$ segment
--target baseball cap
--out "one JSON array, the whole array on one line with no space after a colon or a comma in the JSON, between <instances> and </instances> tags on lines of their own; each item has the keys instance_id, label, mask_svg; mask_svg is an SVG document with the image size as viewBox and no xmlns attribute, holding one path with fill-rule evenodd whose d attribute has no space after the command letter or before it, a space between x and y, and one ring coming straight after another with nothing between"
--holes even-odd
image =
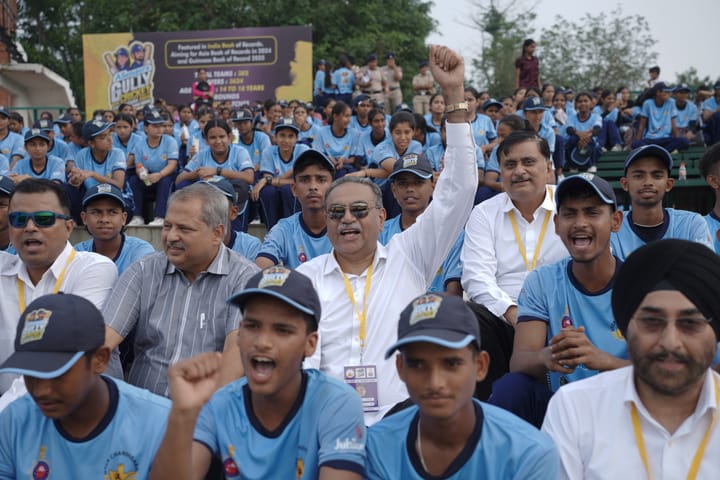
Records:
<instances>
[{"instance_id":1,"label":"baseball cap","mask_svg":"<svg viewBox=\"0 0 720 480\"><path fill-rule=\"evenodd\" d=\"M426 156L422 153L417 154L411 153L401 157L395 162L392 173L390 174L388 178L392 178L398 174L404 172L409 172L414 174L423 179L430 179L433 175L433 168Z\"/></svg>"},{"instance_id":2,"label":"baseball cap","mask_svg":"<svg viewBox=\"0 0 720 480\"><path fill-rule=\"evenodd\" d=\"M359 94L353 101L353 105L356 106L361 102L370 100L370 96L366 94Z\"/></svg>"},{"instance_id":3,"label":"baseball cap","mask_svg":"<svg viewBox=\"0 0 720 480\"><path fill-rule=\"evenodd\" d=\"M267 295L280 300L294 308L314 318L315 322L319 323L321 315L321 304L317 293L311 281L307 276L283 266L271 266L257 273L248 280L245 289L231 296L227 301L238 306L242 309L248 299L257 295Z\"/></svg>"},{"instance_id":4,"label":"baseball cap","mask_svg":"<svg viewBox=\"0 0 720 480\"><path fill-rule=\"evenodd\" d=\"M0 175L0 193L8 196L12 195L15 189L15 184L10 177Z\"/></svg>"},{"instance_id":5,"label":"baseball cap","mask_svg":"<svg viewBox=\"0 0 720 480\"><path fill-rule=\"evenodd\" d=\"M659 91L661 90L665 92L673 92L675 88L669 85L664 82L659 82L654 85L655 91Z\"/></svg>"},{"instance_id":6,"label":"baseball cap","mask_svg":"<svg viewBox=\"0 0 720 480\"><path fill-rule=\"evenodd\" d=\"M132 45L131 50L132 53L135 53L144 51L142 45L136 43Z\"/></svg>"},{"instance_id":7,"label":"baseball cap","mask_svg":"<svg viewBox=\"0 0 720 480\"><path fill-rule=\"evenodd\" d=\"M528 97L523 103L523 110L526 111L543 110L547 110L541 98L539 97Z\"/></svg>"},{"instance_id":8,"label":"baseball cap","mask_svg":"<svg viewBox=\"0 0 720 480\"><path fill-rule=\"evenodd\" d=\"M720 90L720 81L718 81L714 84L713 88L716 90Z\"/></svg>"},{"instance_id":9,"label":"baseball cap","mask_svg":"<svg viewBox=\"0 0 720 480\"><path fill-rule=\"evenodd\" d=\"M454 296L445 296L431 293L427 293L415 298L400 314L397 333L397 341L385 352L385 359L389 358L396 350L405 345L418 342L427 342L453 349L463 348L474 342L479 351L481 346L479 326L475 315L460 297Z\"/></svg>"},{"instance_id":10,"label":"baseball cap","mask_svg":"<svg viewBox=\"0 0 720 480\"><path fill-rule=\"evenodd\" d=\"M126 47L121 47L116 50L116 55L119 56L129 56L129 53Z\"/></svg>"},{"instance_id":11,"label":"baseball cap","mask_svg":"<svg viewBox=\"0 0 720 480\"><path fill-rule=\"evenodd\" d=\"M66 113L53 122L56 124L67 124L72 123L73 119L71 115Z\"/></svg>"},{"instance_id":12,"label":"baseball cap","mask_svg":"<svg viewBox=\"0 0 720 480\"><path fill-rule=\"evenodd\" d=\"M151 107L145 111L144 123L152 125L163 124L165 123L165 119L163 117L157 109Z\"/></svg>"},{"instance_id":13,"label":"baseball cap","mask_svg":"<svg viewBox=\"0 0 720 480\"><path fill-rule=\"evenodd\" d=\"M288 129L294 131L296 135L299 135L299 128L295 125L293 120L288 118L283 118L275 127L275 132L278 132L283 129Z\"/></svg>"},{"instance_id":14,"label":"baseball cap","mask_svg":"<svg viewBox=\"0 0 720 480\"><path fill-rule=\"evenodd\" d=\"M50 143L50 139L47 132L37 128L29 129L25 134L24 141L26 143L33 139L37 138L41 138Z\"/></svg>"},{"instance_id":15,"label":"baseball cap","mask_svg":"<svg viewBox=\"0 0 720 480\"><path fill-rule=\"evenodd\" d=\"M82 208L85 209L88 203L97 198L102 197L106 197L111 198L117 201L125 208L125 202L121 190L109 183L101 183L89 188L85 194L82 201Z\"/></svg>"},{"instance_id":16,"label":"baseball cap","mask_svg":"<svg viewBox=\"0 0 720 480\"><path fill-rule=\"evenodd\" d=\"M95 119L95 120L88 122L83 125L82 132L83 138L88 141L93 139L98 135L106 131L114 125L114 123L105 122L104 120L100 119Z\"/></svg>"},{"instance_id":17,"label":"baseball cap","mask_svg":"<svg viewBox=\"0 0 720 480\"><path fill-rule=\"evenodd\" d=\"M638 158L651 157L658 159L665 163L669 172L672 172L673 163L673 159L671 155L667 150L660 146L651 144L639 147L631 151L626 160L624 166L624 173L627 173L627 170L632 162Z\"/></svg>"},{"instance_id":18,"label":"baseball cap","mask_svg":"<svg viewBox=\"0 0 720 480\"><path fill-rule=\"evenodd\" d=\"M491 106L496 106L502 109L503 105L501 102L494 98L490 98L482 104L482 109L485 110Z\"/></svg>"},{"instance_id":19,"label":"baseball cap","mask_svg":"<svg viewBox=\"0 0 720 480\"><path fill-rule=\"evenodd\" d=\"M253 119L253 115L250 111L243 109L236 111L232 119L233 122L250 121L254 120Z\"/></svg>"},{"instance_id":20,"label":"baseball cap","mask_svg":"<svg viewBox=\"0 0 720 480\"><path fill-rule=\"evenodd\" d=\"M691 92L691 88L686 83L682 83L675 87L675 92Z\"/></svg>"},{"instance_id":21,"label":"baseball cap","mask_svg":"<svg viewBox=\"0 0 720 480\"><path fill-rule=\"evenodd\" d=\"M555 194L555 199L556 207L559 211L561 200L565 195L569 187L573 185L580 184L589 185L603 202L617 209L617 202L615 194L610 184L599 176L587 172L583 172L578 174L567 177L558 184Z\"/></svg>"},{"instance_id":22,"label":"baseball cap","mask_svg":"<svg viewBox=\"0 0 720 480\"><path fill-rule=\"evenodd\" d=\"M368 62L372 61L376 61L377 59L377 55L373 53L368 56Z\"/></svg>"},{"instance_id":23,"label":"baseball cap","mask_svg":"<svg viewBox=\"0 0 720 480\"><path fill-rule=\"evenodd\" d=\"M102 314L89 300L76 295L59 293L42 296L30 303L22 314L18 323L14 346L14 352L0 367L0 373L12 373L46 379L56 378L68 371L85 353L102 346L105 341L105 325Z\"/></svg>"},{"instance_id":24,"label":"baseball cap","mask_svg":"<svg viewBox=\"0 0 720 480\"><path fill-rule=\"evenodd\" d=\"M214 176L201 181L204 183L206 183L215 187L218 189L235 204L237 201L237 193L234 188L230 181L220 176Z\"/></svg>"},{"instance_id":25,"label":"baseball cap","mask_svg":"<svg viewBox=\"0 0 720 480\"><path fill-rule=\"evenodd\" d=\"M0 106L0 115L2 115L6 117L10 117L8 116L10 115L8 109L4 106Z\"/></svg>"},{"instance_id":26,"label":"baseball cap","mask_svg":"<svg viewBox=\"0 0 720 480\"><path fill-rule=\"evenodd\" d=\"M394 58L392 59L396 58L394 52L388 52L385 57L387 59Z\"/></svg>"},{"instance_id":27,"label":"baseball cap","mask_svg":"<svg viewBox=\"0 0 720 480\"><path fill-rule=\"evenodd\" d=\"M53 131L53 123L50 119L42 118L44 119L40 119L34 123L32 128L36 129L40 129L46 131Z\"/></svg>"},{"instance_id":28,"label":"baseball cap","mask_svg":"<svg viewBox=\"0 0 720 480\"><path fill-rule=\"evenodd\" d=\"M336 170L332 161L320 151L310 148L299 155L297 159L295 160L293 168L294 172L298 172L303 170L307 164L314 163L321 163L330 171L333 177L335 176Z\"/></svg>"}]
</instances>

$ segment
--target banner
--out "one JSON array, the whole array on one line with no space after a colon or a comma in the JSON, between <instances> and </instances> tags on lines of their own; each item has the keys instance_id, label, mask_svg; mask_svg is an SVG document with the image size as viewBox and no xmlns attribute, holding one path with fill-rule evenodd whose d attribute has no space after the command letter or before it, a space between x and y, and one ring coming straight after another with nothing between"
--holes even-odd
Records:
<instances>
[{"instance_id":1,"label":"banner","mask_svg":"<svg viewBox=\"0 0 720 480\"><path fill-rule=\"evenodd\" d=\"M208 81L215 86L214 104L230 101L233 108L258 100L277 99L310 101L312 97L312 28L303 26L202 31L89 34L83 36L83 57L87 115L98 109L117 109L121 103L130 103L136 108L164 99L168 104L188 104L193 102L191 88L199 69L204 68L208 75Z\"/></svg>"}]
</instances>

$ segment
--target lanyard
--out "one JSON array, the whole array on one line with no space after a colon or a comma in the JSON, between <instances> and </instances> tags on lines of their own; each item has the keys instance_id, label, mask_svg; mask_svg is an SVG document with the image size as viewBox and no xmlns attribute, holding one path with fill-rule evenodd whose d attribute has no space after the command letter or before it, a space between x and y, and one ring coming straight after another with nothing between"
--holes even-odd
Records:
<instances>
[{"instance_id":1,"label":"lanyard","mask_svg":"<svg viewBox=\"0 0 720 480\"><path fill-rule=\"evenodd\" d=\"M59 291L62 283L64 279L65 274L68 267L73 260L76 252L72 249L68 259L65 264L59 275L52 292L53 294L57 294ZM23 282L19 278L17 279L18 291L18 295L19 309L21 314L23 313L26 307L25 300L25 291Z\"/></svg>"},{"instance_id":2,"label":"lanyard","mask_svg":"<svg viewBox=\"0 0 720 480\"><path fill-rule=\"evenodd\" d=\"M373 270L373 263L371 263L367 271L367 278L365 284L365 288L362 311L357 310L354 294L347 275L343 272L342 273L347 294L350 299L354 312L356 313L360 321L360 331L359 333L361 349L361 364L362 362L362 351L364 350L366 333L367 300L368 300L370 289Z\"/></svg>"},{"instance_id":3,"label":"lanyard","mask_svg":"<svg viewBox=\"0 0 720 480\"><path fill-rule=\"evenodd\" d=\"M521 238L514 212L514 210L510 210L509 216L519 251L521 255L527 270L531 271L535 269L542 245L547 229L551 215L551 211L549 209L546 213L540 232L532 261L532 264L529 264L527 258L525 248Z\"/></svg>"},{"instance_id":4,"label":"lanyard","mask_svg":"<svg viewBox=\"0 0 720 480\"><path fill-rule=\"evenodd\" d=\"M717 421L718 415L717 409L720 407L720 390L717 379L713 378L714 382L716 402L716 410L713 415L711 422L706 431L699 445L687 475L687 480L693 480L696 478L711 432ZM651 480L652 476L646 449L645 447L639 415L634 402L631 406L631 416L634 433L640 456L647 474L647 478Z\"/></svg>"}]
</instances>

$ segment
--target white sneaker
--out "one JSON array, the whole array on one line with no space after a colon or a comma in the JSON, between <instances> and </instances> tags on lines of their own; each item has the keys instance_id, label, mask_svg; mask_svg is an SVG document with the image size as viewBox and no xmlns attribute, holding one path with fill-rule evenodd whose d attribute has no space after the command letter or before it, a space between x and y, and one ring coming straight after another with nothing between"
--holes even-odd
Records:
<instances>
[{"instance_id":1,"label":"white sneaker","mask_svg":"<svg viewBox=\"0 0 720 480\"><path fill-rule=\"evenodd\" d=\"M144 226L145 224L143 217L139 216L134 216L131 220L127 225L128 226Z\"/></svg>"},{"instance_id":2,"label":"white sneaker","mask_svg":"<svg viewBox=\"0 0 720 480\"><path fill-rule=\"evenodd\" d=\"M587 171L590 173L596 173L597 171L597 167L593 165L594 166L590 166Z\"/></svg>"},{"instance_id":3,"label":"white sneaker","mask_svg":"<svg viewBox=\"0 0 720 480\"><path fill-rule=\"evenodd\" d=\"M615 145L611 148L611 152L621 152L623 149L622 145L618 144L616 145Z\"/></svg>"},{"instance_id":4,"label":"white sneaker","mask_svg":"<svg viewBox=\"0 0 720 480\"><path fill-rule=\"evenodd\" d=\"M147 224L150 226L163 226L164 224L164 218L162 217L155 217L152 221Z\"/></svg>"}]
</instances>

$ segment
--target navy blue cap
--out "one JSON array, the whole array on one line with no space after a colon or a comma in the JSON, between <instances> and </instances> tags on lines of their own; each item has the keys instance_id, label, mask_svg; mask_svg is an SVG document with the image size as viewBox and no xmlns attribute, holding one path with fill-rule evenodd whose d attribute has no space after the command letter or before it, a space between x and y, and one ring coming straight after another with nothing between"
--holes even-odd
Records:
<instances>
[{"instance_id":1,"label":"navy blue cap","mask_svg":"<svg viewBox=\"0 0 720 480\"><path fill-rule=\"evenodd\" d=\"M241 109L241 110L236 111L232 119L233 122L250 121L254 120L254 115L250 111L245 109Z\"/></svg>"},{"instance_id":2,"label":"navy blue cap","mask_svg":"<svg viewBox=\"0 0 720 480\"><path fill-rule=\"evenodd\" d=\"M165 119L158 110L154 108L151 108L145 111L144 122L145 124L156 125L160 124L164 124L166 120Z\"/></svg>"},{"instance_id":3,"label":"navy blue cap","mask_svg":"<svg viewBox=\"0 0 720 480\"><path fill-rule=\"evenodd\" d=\"M413 109L406 103L402 103L396 107L394 112L392 113L396 113L402 111L413 113Z\"/></svg>"},{"instance_id":4,"label":"navy blue cap","mask_svg":"<svg viewBox=\"0 0 720 480\"><path fill-rule=\"evenodd\" d=\"M77 295L60 293L41 296L30 303L20 317L17 328L13 353L0 367L0 373L12 373L46 379L57 378L69 370L86 352L95 350L105 344L105 325L102 313L88 300Z\"/></svg>"},{"instance_id":5,"label":"navy blue cap","mask_svg":"<svg viewBox=\"0 0 720 480\"><path fill-rule=\"evenodd\" d=\"M234 205L237 201L237 193L232 184L228 180L223 177L219 176L214 176L201 181L217 188L227 197L231 200Z\"/></svg>"},{"instance_id":6,"label":"navy blue cap","mask_svg":"<svg viewBox=\"0 0 720 480\"><path fill-rule=\"evenodd\" d=\"M24 141L26 143L36 138L40 138L50 142L50 139L46 131L37 128L33 128L28 130L25 134Z\"/></svg>"},{"instance_id":7,"label":"navy blue cap","mask_svg":"<svg viewBox=\"0 0 720 480\"><path fill-rule=\"evenodd\" d=\"M312 282L307 276L283 266L271 266L257 273L248 280L244 290L232 295L227 301L238 306L242 309L248 299L257 295L267 295L283 301L292 307L312 317L319 323L321 316L321 303Z\"/></svg>"},{"instance_id":8,"label":"navy blue cap","mask_svg":"<svg viewBox=\"0 0 720 480\"><path fill-rule=\"evenodd\" d=\"M106 131L112 127L115 124L113 123L106 122L100 118L86 123L83 125L82 132L83 138L87 141L91 140L100 134Z\"/></svg>"},{"instance_id":9,"label":"navy blue cap","mask_svg":"<svg viewBox=\"0 0 720 480\"><path fill-rule=\"evenodd\" d=\"M397 341L385 352L385 359L389 358L394 351L407 344L421 342L426 342L452 349L464 348L472 343L480 350L481 344L479 326L475 315L460 297L450 295L446 296L429 293L415 298L400 314L398 326Z\"/></svg>"},{"instance_id":10,"label":"navy blue cap","mask_svg":"<svg viewBox=\"0 0 720 480\"><path fill-rule=\"evenodd\" d=\"M666 165L668 172L672 172L673 162L672 155L664 148L658 145L651 144L639 147L631 151L626 160L624 166L624 171L625 175L630 164L638 158L650 157L657 158Z\"/></svg>"},{"instance_id":11,"label":"navy blue cap","mask_svg":"<svg viewBox=\"0 0 720 480\"><path fill-rule=\"evenodd\" d=\"M53 131L53 122L50 120L45 118L41 118L43 119L40 119L34 123L32 128L36 129L40 129L48 132Z\"/></svg>"},{"instance_id":12,"label":"navy blue cap","mask_svg":"<svg viewBox=\"0 0 720 480\"><path fill-rule=\"evenodd\" d=\"M675 87L675 92L691 92L691 89L688 84L684 83L681 83Z\"/></svg>"},{"instance_id":13,"label":"navy blue cap","mask_svg":"<svg viewBox=\"0 0 720 480\"><path fill-rule=\"evenodd\" d=\"M117 57L118 56L122 55L125 56L129 56L129 53L126 47L121 47L117 49L115 53Z\"/></svg>"},{"instance_id":14,"label":"navy blue cap","mask_svg":"<svg viewBox=\"0 0 720 480\"><path fill-rule=\"evenodd\" d=\"M392 59L396 58L394 52L388 52L385 57L387 59L394 58Z\"/></svg>"},{"instance_id":15,"label":"navy blue cap","mask_svg":"<svg viewBox=\"0 0 720 480\"><path fill-rule=\"evenodd\" d=\"M409 153L399 158L394 164L392 173L387 177L390 179L403 172L407 172L412 173L421 178L428 179L432 177L434 172L432 166L426 156L422 153L417 154L413 153Z\"/></svg>"},{"instance_id":16,"label":"navy blue cap","mask_svg":"<svg viewBox=\"0 0 720 480\"><path fill-rule=\"evenodd\" d=\"M124 209L126 205L121 190L109 183L100 183L88 189L85 194L82 201L82 208L85 209L92 200L102 197L112 198L121 204Z\"/></svg>"},{"instance_id":17,"label":"navy blue cap","mask_svg":"<svg viewBox=\"0 0 720 480\"><path fill-rule=\"evenodd\" d=\"M482 104L482 109L485 110L491 106L497 106L500 108L504 107L503 106L502 102L501 102L494 98L491 98L487 100Z\"/></svg>"},{"instance_id":18,"label":"navy blue cap","mask_svg":"<svg viewBox=\"0 0 720 480\"><path fill-rule=\"evenodd\" d=\"M372 61L376 61L377 59L377 55L375 53L368 55L368 62Z\"/></svg>"},{"instance_id":19,"label":"navy blue cap","mask_svg":"<svg viewBox=\"0 0 720 480\"><path fill-rule=\"evenodd\" d=\"M353 105L356 106L361 102L370 100L370 96L366 94L360 94L354 99L353 100Z\"/></svg>"},{"instance_id":20,"label":"navy blue cap","mask_svg":"<svg viewBox=\"0 0 720 480\"><path fill-rule=\"evenodd\" d=\"M144 51L143 46L138 43L136 43L131 46L131 52L133 53L140 52Z\"/></svg>"},{"instance_id":21,"label":"navy blue cap","mask_svg":"<svg viewBox=\"0 0 720 480\"><path fill-rule=\"evenodd\" d=\"M655 91L659 91L661 90L665 92L673 92L675 88L669 85L664 82L659 82L654 85Z\"/></svg>"},{"instance_id":22,"label":"navy blue cap","mask_svg":"<svg viewBox=\"0 0 720 480\"><path fill-rule=\"evenodd\" d=\"M293 168L294 172L299 172L303 170L308 163L320 163L325 165L325 166L331 173L334 179L336 171L334 164L329 158L320 151L310 148L299 155L297 159L295 160Z\"/></svg>"},{"instance_id":23,"label":"navy blue cap","mask_svg":"<svg viewBox=\"0 0 720 480\"><path fill-rule=\"evenodd\" d=\"M4 106L0 106L0 115L2 115L9 118L9 114L10 116L8 109Z\"/></svg>"},{"instance_id":24,"label":"navy blue cap","mask_svg":"<svg viewBox=\"0 0 720 480\"><path fill-rule=\"evenodd\" d=\"M528 97L523 103L523 111L546 110L543 100L539 97Z\"/></svg>"},{"instance_id":25,"label":"navy blue cap","mask_svg":"<svg viewBox=\"0 0 720 480\"><path fill-rule=\"evenodd\" d=\"M275 126L275 132L278 132L283 129L288 129L294 131L296 135L299 135L299 128L295 124L293 120L294 119L284 118Z\"/></svg>"},{"instance_id":26,"label":"navy blue cap","mask_svg":"<svg viewBox=\"0 0 720 480\"><path fill-rule=\"evenodd\" d=\"M587 172L583 172L578 174L567 177L558 184L555 194L555 199L556 207L559 211L561 201L569 187L575 184L582 184L589 185L594 191L603 203L610 205L617 209L617 203L616 196L612 187L608 182L597 175Z\"/></svg>"},{"instance_id":27,"label":"navy blue cap","mask_svg":"<svg viewBox=\"0 0 720 480\"><path fill-rule=\"evenodd\" d=\"M73 122L73 119L71 115L67 113L64 114L54 121L55 124L69 124Z\"/></svg>"},{"instance_id":28,"label":"navy blue cap","mask_svg":"<svg viewBox=\"0 0 720 480\"><path fill-rule=\"evenodd\" d=\"M15 190L15 184L10 177L0 175L0 194L4 194L8 196L11 196Z\"/></svg>"},{"instance_id":29,"label":"navy blue cap","mask_svg":"<svg viewBox=\"0 0 720 480\"><path fill-rule=\"evenodd\" d=\"M713 88L716 90L720 90L720 81L718 81L714 84Z\"/></svg>"}]
</instances>

